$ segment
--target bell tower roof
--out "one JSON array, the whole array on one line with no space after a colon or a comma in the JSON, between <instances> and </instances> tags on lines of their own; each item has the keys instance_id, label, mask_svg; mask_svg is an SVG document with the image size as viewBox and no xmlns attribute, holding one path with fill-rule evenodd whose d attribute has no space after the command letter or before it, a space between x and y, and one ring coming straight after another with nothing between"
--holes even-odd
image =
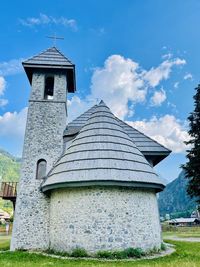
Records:
<instances>
[{"instance_id":1,"label":"bell tower roof","mask_svg":"<svg viewBox=\"0 0 200 267\"><path fill-rule=\"evenodd\" d=\"M59 71L61 70L65 72L66 72L67 78L67 86L68 92L75 92L76 88L75 77L75 64L74 64L66 57L55 47L51 47L37 55L32 57L32 58L25 60L22 64L24 68L30 82L31 84L32 82L32 75L35 70L41 70L41 69L49 71L50 69Z\"/></svg>"},{"instance_id":2,"label":"bell tower roof","mask_svg":"<svg viewBox=\"0 0 200 267\"><path fill-rule=\"evenodd\" d=\"M23 65L27 65L25 64L32 65L39 65L47 67L49 66L58 68L65 67L71 67L75 65L66 57L55 47L51 47L37 55L23 62Z\"/></svg>"}]
</instances>

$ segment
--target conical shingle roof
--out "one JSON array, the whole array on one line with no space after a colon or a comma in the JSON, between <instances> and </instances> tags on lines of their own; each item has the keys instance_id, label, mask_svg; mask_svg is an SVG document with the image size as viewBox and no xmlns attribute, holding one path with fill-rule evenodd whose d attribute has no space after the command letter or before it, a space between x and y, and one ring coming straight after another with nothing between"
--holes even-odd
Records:
<instances>
[{"instance_id":1,"label":"conical shingle roof","mask_svg":"<svg viewBox=\"0 0 200 267\"><path fill-rule=\"evenodd\" d=\"M118 121L120 125L123 129L129 136L139 149L146 158L150 158L150 156L152 160L154 165L158 164L158 163L170 154L171 152L170 150L151 138L143 133L139 131L125 122L116 117L115 117ZM91 115L94 110L96 109L97 105L95 105L85 112L68 124L65 131L64 132L64 136L72 135L73 134L77 134L85 124Z\"/></svg>"},{"instance_id":2,"label":"conical shingle roof","mask_svg":"<svg viewBox=\"0 0 200 267\"><path fill-rule=\"evenodd\" d=\"M68 124L64 132L63 136L67 136L78 133L94 111L96 109L97 105L95 105L88 110L79 116L73 121Z\"/></svg>"},{"instance_id":3,"label":"conical shingle roof","mask_svg":"<svg viewBox=\"0 0 200 267\"><path fill-rule=\"evenodd\" d=\"M164 187L163 182L156 174L143 155L128 135L121 126L119 122L106 105L102 101L92 112L89 118L72 143L67 149L64 154L55 165L49 174L42 186L42 190L46 191L54 188L76 186L99 185L111 185L124 186L145 187L156 188L161 191Z\"/></svg>"}]
</instances>

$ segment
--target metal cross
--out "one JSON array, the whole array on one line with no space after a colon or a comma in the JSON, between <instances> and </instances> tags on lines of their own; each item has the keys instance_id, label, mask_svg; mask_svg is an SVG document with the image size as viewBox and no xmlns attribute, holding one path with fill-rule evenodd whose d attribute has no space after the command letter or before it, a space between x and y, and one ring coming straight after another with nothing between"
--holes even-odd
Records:
<instances>
[{"instance_id":1,"label":"metal cross","mask_svg":"<svg viewBox=\"0 0 200 267\"><path fill-rule=\"evenodd\" d=\"M53 39L53 43L55 47L56 45L56 40L64 40L64 38L62 37L58 37L57 38L56 33L54 33L54 36L47 36L47 38Z\"/></svg>"}]
</instances>

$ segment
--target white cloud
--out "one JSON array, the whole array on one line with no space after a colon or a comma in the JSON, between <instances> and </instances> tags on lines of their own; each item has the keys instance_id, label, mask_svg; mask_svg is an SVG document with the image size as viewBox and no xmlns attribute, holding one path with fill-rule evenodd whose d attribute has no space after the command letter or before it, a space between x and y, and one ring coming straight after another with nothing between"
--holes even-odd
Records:
<instances>
[{"instance_id":1,"label":"white cloud","mask_svg":"<svg viewBox=\"0 0 200 267\"><path fill-rule=\"evenodd\" d=\"M3 76L0 76L0 96L2 97L4 94L6 86L6 82ZM0 108L1 108L8 104L8 100L6 99L0 98Z\"/></svg>"},{"instance_id":2,"label":"white cloud","mask_svg":"<svg viewBox=\"0 0 200 267\"><path fill-rule=\"evenodd\" d=\"M160 91L155 91L153 96L152 96L150 100L151 104L151 106L161 106L161 104L165 101L167 97L166 98L166 93L164 89L162 87Z\"/></svg>"},{"instance_id":3,"label":"white cloud","mask_svg":"<svg viewBox=\"0 0 200 267\"><path fill-rule=\"evenodd\" d=\"M68 116L68 122L72 121L74 119L80 115L91 107L96 103L96 101L91 99L85 99L83 100L77 96L73 96L71 100L67 100Z\"/></svg>"},{"instance_id":4,"label":"white cloud","mask_svg":"<svg viewBox=\"0 0 200 267\"><path fill-rule=\"evenodd\" d=\"M135 103L144 101L146 96L146 87L143 80L142 76L142 72L139 68L139 64L130 59L126 59L119 55L113 55L108 57L104 64L103 68L96 68L92 76L91 85L91 93L90 97L93 99L103 99L111 108L116 115L122 118L128 114L128 101L132 101Z\"/></svg>"},{"instance_id":5,"label":"white cloud","mask_svg":"<svg viewBox=\"0 0 200 267\"><path fill-rule=\"evenodd\" d=\"M174 56L173 55L172 53L169 53L162 55L162 58L165 59L170 59Z\"/></svg>"},{"instance_id":6,"label":"white cloud","mask_svg":"<svg viewBox=\"0 0 200 267\"><path fill-rule=\"evenodd\" d=\"M177 106L175 104L168 101L167 104L169 108L170 106L171 110L173 110L175 112L177 112Z\"/></svg>"},{"instance_id":7,"label":"white cloud","mask_svg":"<svg viewBox=\"0 0 200 267\"><path fill-rule=\"evenodd\" d=\"M27 109L29 108L23 108L19 113L15 112L7 112L0 116L0 136L10 136L10 138L14 137L18 137L23 138L24 136L27 113Z\"/></svg>"},{"instance_id":8,"label":"white cloud","mask_svg":"<svg viewBox=\"0 0 200 267\"><path fill-rule=\"evenodd\" d=\"M10 60L6 62L7 61L3 62L0 62L0 75L6 76L9 75L17 74L22 72L23 71L22 64L21 64L23 60L24 59L14 59Z\"/></svg>"},{"instance_id":9,"label":"white cloud","mask_svg":"<svg viewBox=\"0 0 200 267\"><path fill-rule=\"evenodd\" d=\"M1 97L4 93L6 85L6 81L5 81L4 77L0 76L0 95Z\"/></svg>"},{"instance_id":10,"label":"white cloud","mask_svg":"<svg viewBox=\"0 0 200 267\"><path fill-rule=\"evenodd\" d=\"M8 150L14 155L21 157L22 150L25 130L26 121L27 113L28 108L24 108L19 112L7 112L0 116L0 146L3 147Z\"/></svg>"},{"instance_id":11,"label":"white cloud","mask_svg":"<svg viewBox=\"0 0 200 267\"><path fill-rule=\"evenodd\" d=\"M178 66L186 64L186 62L184 59L176 58L174 59L168 59L162 62L159 66L155 68L153 67L148 71L145 73L144 78L149 84L151 87L155 87L163 80L165 80L169 78L173 66Z\"/></svg>"},{"instance_id":12,"label":"white cloud","mask_svg":"<svg viewBox=\"0 0 200 267\"><path fill-rule=\"evenodd\" d=\"M193 77L191 73L189 73L185 74L186 75L182 78L185 80L193 80Z\"/></svg>"},{"instance_id":13,"label":"white cloud","mask_svg":"<svg viewBox=\"0 0 200 267\"><path fill-rule=\"evenodd\" d=\"M136 62L131 59L118 55L112 55L106 59L103 66L94 69L91 81L90 93L86 97L82 98L75 96L68 100L68 115L69 121L73 119L102 99L106 102L111 109L118 117L123 118L133 115L135 106L138 103L144 103L147 99L147 94L152 88L161 83L163 79L168 79L172 68L174 65L181 66L185 64L185 60L176 58L177 59L166 60L157 67L152 68L149 70L145 70ZM178 120L173 116L167 115L160 118L155 117L148 121L135 122L137 126L143 127L146 132L151 136L170 148L174 148L174 151L181 151L186 148L182 141L187 138L187 133L182 127ZM0 117L0 136L5 137L7 136L12 139L17 138L23 141L27 109L25 108L19 112L8 112L1 116ZM157 94L154 94L154 103L159 104L165 100L166 96L164 90L156 90ZM1 91L5 89L4 78L2 78ZM12 71L5 69L4 74L12 73ZM151 128L155 129L155 132L150 132ZM159 73L159 77L156 77L156 73Z\"/></svg>"},{"instance_id":14,"label":"white cloud","mask_svg":"<svg viewBox=\"0 0 200 267\"><path fill-rule=\"evenodd\" d=\"M6 99L0 99L0 107L3 107L7 105L8 104L8 100Z\"/></svg>"},{"instance_id":15,"label":"white cloud","mask_svg":"<svg viewBox=\"0 0 200 267\"><path fill-rule=\"evenodd\" d=\"M163 61L158 67L148 70L144 70L139 64L131 59L122 57L121 55L112 55L106 59L103 67L94 69L91 82L91 92L90 96L94 99L103 99L109 105L112 110L118 117L123 118L128 115L129 116L134 113L134 104L146 101L147 93L152 87L156 87L161 83L163 79L168 79L172 70L172 66L181 66L187 63L184 59L177 58ZM158 105L162 103L166 98L166 94L162 91L155 94L153 101ZM132 104L131 113L129 108Z\"/></svg>"},{"instance_id":16,"label":"white cloud","mask_svg":"<svg viewBox=\"0 0 200 267\"><path fill-rule=\"evenodd\" d=\"M78 29L77 27L77 23L75 19L69 19L65 17L57 17L49 16L45 14L39 13L41 14L37 17L31 17L24 19L19 19L19 21L23 26L32 27L42 25L62 25L62 26L71 28L71 29L76 31Z\"/></svg>"},{"instance_id":17,"label":"white cloud","mask_svg":"<svg viewBox=\"0 0 200 267\"><path fill-rule=\"evenodd\" d=\"M172 70L172 66L181 66L187 63L184 59L177 58L163 61L158 67L151 68L150 70L145 70L136 62L131 59L118 55L110 55L105 61L103 66L93 69L93 72L91 80L90 94L83 98L72 98L69 110L73 110L73 113L71 113L70 118L75 117L73 114L77 114L77 106L84 111L86 107L90 107L91 103L95 103L99 100L103 99L114 113L114 114L123 119L127 116L130 117L134 114L134 108L137 103L144 103L147 99L147 93L154 87L159 86L163 79L168 79ZM151 101L153 105L160 105L166 98L166 94L163 89L155 92Z\"/></svg>"},{"instance_id":18,"label":"white cloud","mask_svg":"<svg viewBox=\"0 0 200 267\"><path fill-rule=\"evenodd\" d=\"M16 73L20 73L23 71L21 63L23 59L13 59L9 61L0 62L0 96L3 96L5 92L6 86L6 81L4 77L4 76L18 74ZM3 107L8 104L8 100L6 99L0 98L0 107Z\"/></svg>"},{"instance_id":19,"label":"white cloud","mask_svg":"<svg viewBox=\"0 0 200 267\"><path fill-rule=\"evenodd\" d=\"M179 82L175 82L174 84L174 88L176 88L176 90L179 86Z\"/></svg>"},{"instance_id":20,"label":"white cloud","mask_svg":"<svg viewBox=\"0 0 200 267\"><path fill-rule=\"evenodd\" d=\"M189 141L189 136L186 129L186 123L181 123L175 116L166 114L165 116L159 118L155 116L150 119L149 121L145 120L132 122L128 121L126 122L140 131L151 137L157 141L173 151L173 152L178 153L185 152L186 148L187 148L183 141Z\"/></svg>"}]
</instances>

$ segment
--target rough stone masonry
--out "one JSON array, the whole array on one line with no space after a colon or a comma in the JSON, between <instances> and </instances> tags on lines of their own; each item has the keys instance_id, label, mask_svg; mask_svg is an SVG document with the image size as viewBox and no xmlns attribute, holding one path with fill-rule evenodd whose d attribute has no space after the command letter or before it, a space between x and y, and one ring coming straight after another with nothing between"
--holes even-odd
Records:
<instances>
[{"instance_id":1,"label":"rough stone masonry","mask_svg":"<svg viewBox=\"0 0 200 267\"><path fill-rule=\"evenodd\" d=\"M41 53L22 63L31 85L31 90L24 143L20 181L19 183L11 244L11 250L24 249L36 249L45 250L49 248L59 251L70 251L78 247L84 248L91 253L101 250L116 250L131 247L140 247L146 250L161 246L161 231L156 193L163 190L165 186L163 182L154 171L153 167L169 155L170 151L166 148L142 133L117 118L103 101L91 108L66 126L67 116L67 94L75 92L75 65L59 51L55 46Z\"/></svg>"}]
</instances>

